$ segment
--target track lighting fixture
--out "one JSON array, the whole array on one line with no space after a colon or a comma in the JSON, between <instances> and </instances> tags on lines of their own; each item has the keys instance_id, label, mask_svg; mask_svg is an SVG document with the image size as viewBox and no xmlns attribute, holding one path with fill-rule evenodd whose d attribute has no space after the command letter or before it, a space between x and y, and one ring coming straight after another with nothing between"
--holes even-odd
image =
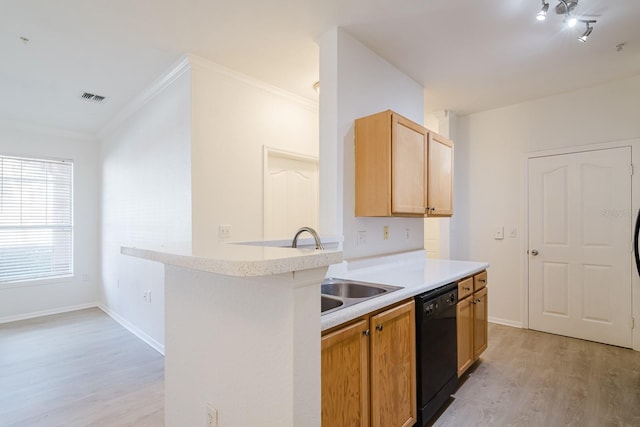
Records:
<instances>
[{"instance_id":1,"label":"track lighting fixture","mask_svg":"<svg viewBox=\"0 0 640 427\"><path fill-rule=\"evenodd\" d=\"M592 24L596 22L595 20L585 20L579 19L575 16L571 14L577 6L579 0L557 0L558 2L555 8L556 15L564 15L563 21L567 27L572 28L579 22L586 23L586 30L578 39L578 41L585 42L593 30ZM546 0L542 0L542 7L536 16L537 21L542 21L546 20L549 5Z\"/></svg>"},{"instance_id":2,"label":"track lighting fixture","mask_svg":"<svg viewBox=\"0 0 640 427\"><path fill-rule=\"evenodd\" d=\"M578 40L585 43L593 30L593 27L590 26L591 23L595 23L597 21L593 20L588 20L584 21L580 21L586 24L586 29L584 33L579 37L578 36Z\"/></svg>"},{"instance_id":3,"label":"track lighting fixture","mask_svg":"<svg viewBox=\"0 0 640 427\"><path fill-rule=\"evenodd\" d=\"M544 21L546 19L547 13L549 6L550 5L544 1L546 0L542 0L542 5L543 5L541 9L538 13L536 17L536 19L540 21Z\"/></svg>"}]
</instances>

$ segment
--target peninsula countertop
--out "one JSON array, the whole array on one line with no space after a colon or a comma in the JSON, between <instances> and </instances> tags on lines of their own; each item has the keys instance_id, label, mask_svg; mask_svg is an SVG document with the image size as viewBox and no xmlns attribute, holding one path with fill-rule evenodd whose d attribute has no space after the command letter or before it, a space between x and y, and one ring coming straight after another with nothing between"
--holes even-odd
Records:
<instances>
[{"instance_id":1,"label":"peninsula countertop","mask_svg":"<svg viewBox=\"0 0 640 427\"><path fill-rule=\"evenodd\" d=\"M190 247L140 248L133 246L121 246L121 254L159 262L169 265L230 276L239 277L266 276L323 267L342 262L342 252L338 250L315 250L315 248L293 248L224 243L216 245L204 252L193 252Z\"/></svg>"}]
</instances>

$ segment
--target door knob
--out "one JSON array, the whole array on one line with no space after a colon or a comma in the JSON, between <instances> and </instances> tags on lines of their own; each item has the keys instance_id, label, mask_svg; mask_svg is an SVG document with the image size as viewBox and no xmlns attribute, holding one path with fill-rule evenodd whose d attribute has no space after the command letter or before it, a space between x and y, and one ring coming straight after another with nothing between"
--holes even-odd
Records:
<instances>
[{"instance_id":1,"label":"door knob","mask_svg":"<svg viewBox=\"0 0 640 427\"><path fill-rule=\"evenodd\" d=\"M532 250L531 251L531 255L533 256L537 256L539 254L538 250L534 250L536 249Z\"/></svg>"}]
</instances>

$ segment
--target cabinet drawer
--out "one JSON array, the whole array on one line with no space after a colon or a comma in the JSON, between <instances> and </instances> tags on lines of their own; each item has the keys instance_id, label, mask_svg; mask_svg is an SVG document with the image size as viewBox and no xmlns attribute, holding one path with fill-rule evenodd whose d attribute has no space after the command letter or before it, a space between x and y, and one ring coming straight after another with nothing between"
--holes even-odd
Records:
<instances>
[{"instance_id":1,"label":"cabinet drawer","mask_svg":"<svg viewBox=\"0 0 640 427\"><path fill-rule=\"evenodd\" d=\"M487 273L488 272L484 271L483 272L476 274L473 278L473 282L474 292L479 290L483 288L487 285Z\"/></svg>"},{"instance_id":2,"label":"cabinet drawer","mask_svg":"<svg viewBox=\"0 0 640 427\"><path fill-rule=\"evenodd\" d=\"M470 277L465 279L458 282L458 300L461 300L472 294L474 286L473 277Z\"/></svg>"}]
</instances>

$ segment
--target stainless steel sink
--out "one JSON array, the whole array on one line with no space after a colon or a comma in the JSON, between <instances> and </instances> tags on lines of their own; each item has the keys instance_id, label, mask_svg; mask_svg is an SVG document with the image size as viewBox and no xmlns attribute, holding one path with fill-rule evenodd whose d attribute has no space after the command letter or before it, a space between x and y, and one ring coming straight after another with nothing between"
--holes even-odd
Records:
<instances>
[{"instance_id":1,"label":"stainless steel sink","mask_svg":"<svg viewBox=\"0 0 640 427\"><path fill-rule=\"evenodd\" d=\"M397 286L386 285L333 278L328 278L323 281L321 285L322 303L322 313L338 310L381 295L400 289L402 288Z\"/></svg>"},{"instance_id":2,"label":"stainless steel sink","mask_svg":"<svg viewBox=\"0 0 640 427\"><path fill-rule=\"evenodd\" d=\"M337 299L328 297L323 295L321 295L321 312L323 312L337 308L345 304L341 301Z\"/></svg>"},{"instance_id":3,"label":"stainless steel sink","mask_svg":"<svg viewBox=\"0 0 640 427\"><path fill-rule=\"evenodd\" d=\"M352 282L336 282L332 283L321 284L321 293L342 297L351 298L366 298L387 292L387 290L376 286L364 285Z\"/></svg>"}]
</instances>

